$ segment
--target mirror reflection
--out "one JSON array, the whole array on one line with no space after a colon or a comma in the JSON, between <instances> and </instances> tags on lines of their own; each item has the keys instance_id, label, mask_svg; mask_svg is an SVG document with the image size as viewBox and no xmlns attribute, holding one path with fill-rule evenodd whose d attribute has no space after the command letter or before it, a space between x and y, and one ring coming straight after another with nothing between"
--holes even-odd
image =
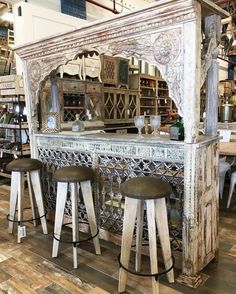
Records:
<instances>
[{"instance_id":1,"label":"mirror reflection","mask_svg":"<svg viewBox=\"0 0 236 294\"><path fill-rule=\"evenodd\" d=\"M144 134L149 134L153 132L149 117L159 115L161 120L159 131L168 132L170 126L178 116L178 112L176 107L169 95L168 83L162 78L159 70L154 66L145 62L132 57L100 55L94 51L85 53L80 54L66 64L60 66L54 71L50 75L43 84L40 95L39 116L40 126L43 125L45 115L52 112L60 114L60 124L62 130L71 130L73 122L77 120L83 121L86 129L103 129L107 132L128 133L137 133L137 129L134 124L134 118L137 116L144 116L145 122L144 126L141 131Z\"/></svg>"}]
</instances>

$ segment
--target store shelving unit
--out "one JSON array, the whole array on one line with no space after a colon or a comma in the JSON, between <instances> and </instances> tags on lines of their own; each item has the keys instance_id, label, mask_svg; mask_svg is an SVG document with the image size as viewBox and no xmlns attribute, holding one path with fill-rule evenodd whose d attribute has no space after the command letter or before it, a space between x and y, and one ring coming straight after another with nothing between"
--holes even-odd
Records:
<instances>
[{"instance_id":1,"label":"store shelving unit","mask_svg":"<svg viewBox=\"0 0 236 294\"><path fill-rule=\"evenodd\" d=\"M166 120L167 117L169 112L177 112L177 109L173 101L169 96L169 91L168 86L166 81L161 78L158 78L157 83L157 103L158 115L162 115L161 116L162 121Z\"/></svg>"},{"instance_id":2,"label":"store shelving unit","mask_svg":"<svg viewBox=\"0 0 236 294\"><path fill-rule=\"evenodd\" d=\"M157 114L157 77L151 76L152 75L140 74L131 74L129 77L129 87L130 89L139 90L139 103L139 114L142 115L148 116Z\"/></svg>"},{"instance_id":3,"label":"store shelving unit","mask_svg":"<svg viewBox=\"0 0 236 294\"><path fill-rule=\"evenodd\" d=\"M0 107L1 111L0 120L0 131L1 135L0 142L0 176L9 177L11 176L5 170L6 164L16 158L26 157L30 155L30 150L28 129L28 125L26 115L24 114L25 104L25 99L22 88L19 84L20 78L17 76L5 76L0 78Z\"/></svg>"}]
</instances>

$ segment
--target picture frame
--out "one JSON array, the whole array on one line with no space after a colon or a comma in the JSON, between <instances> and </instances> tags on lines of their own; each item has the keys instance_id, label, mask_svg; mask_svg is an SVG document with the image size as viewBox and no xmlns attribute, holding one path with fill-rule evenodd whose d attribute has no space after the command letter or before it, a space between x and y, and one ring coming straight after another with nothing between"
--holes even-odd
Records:
<instances>
[{"instance_id":1,"label":"picture frame","mask_svg":"<svg viewBox=\"0 0 236 294\"><path fill-rule=\"evenodd\" d=\"M47 113L44 113L42 121L42 132L47 133L52 133L59 132L60 130L60 113L58 112L51 112Z\"/></svg>"}]
</instances>

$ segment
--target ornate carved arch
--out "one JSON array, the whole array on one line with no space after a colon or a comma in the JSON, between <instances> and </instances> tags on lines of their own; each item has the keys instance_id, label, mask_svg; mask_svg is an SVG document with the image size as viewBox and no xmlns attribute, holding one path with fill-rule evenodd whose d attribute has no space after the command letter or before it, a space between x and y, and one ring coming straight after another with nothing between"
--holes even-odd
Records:
<instances>
[{"instance_id":1,"label":"ornate carved arch","mask_svg":"<svg viewBox=\"0 0 236 294\"><path fill-rule=\"evenodd\" d=\"M94 46L82 46L72 50L68 50L66 54L63 52L52 57L46 57L28 62L29 84L30 92L32 99L32 111L35 112L36 107L41 84L50 73L61 65L66 63L70 60L74 59L78 54L92 50L96 51L100 54L108 54L110 55L123 54L127 56L132 56L145 61L159 68L163 77L168 82L170 96L175 103L179 111L180 115L183 115L183 94L181 90L182 89L183 75L183 59L182 36L181 28L176 28L171 30L141 36L137 38L129 38L125 40L119 40L114 42L110 42L94 44Z\"/></svg>"}]
</instances>

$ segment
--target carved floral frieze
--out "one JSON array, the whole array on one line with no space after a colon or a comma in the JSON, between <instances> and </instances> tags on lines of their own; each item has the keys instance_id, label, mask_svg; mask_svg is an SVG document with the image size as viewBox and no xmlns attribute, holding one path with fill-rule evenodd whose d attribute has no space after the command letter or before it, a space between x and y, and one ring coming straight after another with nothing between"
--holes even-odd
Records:
<instances>
[{"instance_id":1,"label":"carved floral frieze","mask_svg":"<svg viewBox=\"0 0 236 294\"><path fill-rule=\"evenodd\" d=\"M116 143L108 143L105 139L103 142L94 140L93 141L81 140L74 140L58 138L48 137L37 137L37 146L40 147L59 150L71 150L85 152L97 153L101 153L119 156L127 156L141 158L152 158L161 159L167 161L184 162L184 150L183 146L169 146L165 144L160 144L153 146L146 144L127 144L127 141Z\"/></svg>"},{"instance_id":2,"label":"carved floral frieze","mask_svg":"<svg viewBox=\"0 0 236 294\"><path fill-rule=\"evenodd\" d=\"M118 54L122 54L126 56L133 56L137 58L148 62L158 67L162 74L163 78L167 81L170 91L170 96L174 101L179 110L180 115L183 115L183 105L181 89L182 88L183 62L183 51L181 47L182 39L182 33L180 27L163 32L150 34L135 38L131 38L114 42L110 42L107 44L96 44L92 47L80 47L76 50L68 51L66 55L60 55L49 57L45 57L39 60L30 61L28 64L29 75L30 77L29 84L31 95L33 98L32 112L35 112L38 101L38 95L42 81L54 70L59 66L74 58L74 57L80 53L88 51L92 48L100 53L115 55Z\"/></svg>"},{"instance_id":3,"label":"carved floral frieze","mask_svg":"<svg viewBox=\"0 0 236 294\"><path fill-rule=\"evenodd\" d=\"M174 29L142 36L141 37L128 39L124 41L118 41L111 43L108 47L109 52L112 52L112 54L123 54L127 56L133 56L140 60L144 60L158 67L162 74L163 78L167 81L169 89L169 95L174 101L179 111L179 114L183 116L183 97L182 93L183 85L183 51L181 47L183 34L181 28L174 28Z\"/></svg>"},{"instance_id":4,"label":"carved floral frieze","mask_svg":"<svg viewBox=\"0 0 236 294\"><path fill-rule=\"evenodd\" d=\"M178 57L180 53L181 47L180 48L181 40L181 36L180 31L179 29L175 29L170 31L159 33L155 40L154 47L154 55L156 60L159 64L166 65L174 62Z\"/></svg>"}]
</instances>

